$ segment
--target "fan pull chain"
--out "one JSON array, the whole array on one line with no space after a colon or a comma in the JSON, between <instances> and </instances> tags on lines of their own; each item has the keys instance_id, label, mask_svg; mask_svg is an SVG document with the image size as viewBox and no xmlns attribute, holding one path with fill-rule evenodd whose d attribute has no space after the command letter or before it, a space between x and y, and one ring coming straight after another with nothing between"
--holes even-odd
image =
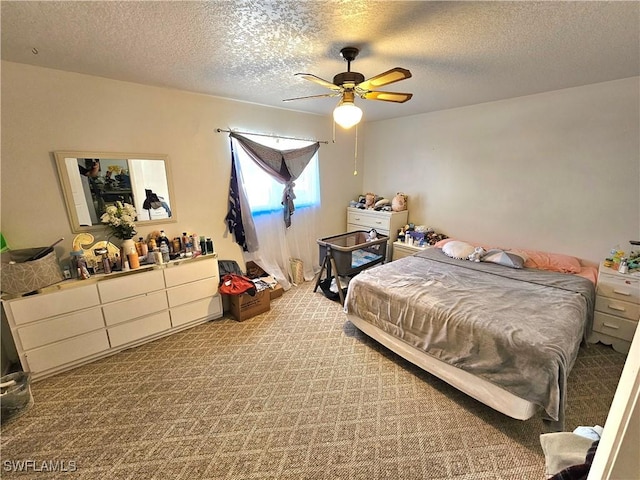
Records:
<instances>
[{"instance_id":1,"label":"fan pull chain","mask_svg":"<svg viewBox=\"0 0 640 480\"><path fill-rule=\"evenodd\" d=\"M357 171L357 163L358 143L358 125L356 125L355 128L355 137L354 166L354 170L353 175L357 177L358 172Z\"/></svg>"}]
</instances>

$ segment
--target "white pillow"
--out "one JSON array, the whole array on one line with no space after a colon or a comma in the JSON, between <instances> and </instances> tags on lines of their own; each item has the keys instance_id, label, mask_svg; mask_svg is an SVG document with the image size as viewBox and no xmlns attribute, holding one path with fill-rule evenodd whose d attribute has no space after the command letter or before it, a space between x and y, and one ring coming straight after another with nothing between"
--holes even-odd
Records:
<instances>
[{"instance_id":1,"label":"white pillow","mask_svg":"<svg viewBox=\"0 0 640 480\"><path fill-rule=\"evenodd\" d=\"M452 258L459 259L467 259L474 252L475 248L474 246L462 241L450 241L445 244L442 248L443 253Z\"/></svg>"}]
</instances>

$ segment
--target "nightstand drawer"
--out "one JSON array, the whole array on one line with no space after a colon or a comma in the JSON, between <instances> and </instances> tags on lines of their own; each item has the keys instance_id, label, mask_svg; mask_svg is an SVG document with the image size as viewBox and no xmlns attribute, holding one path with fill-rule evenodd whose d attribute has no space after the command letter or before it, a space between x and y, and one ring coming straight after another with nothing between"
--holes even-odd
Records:
<instances>
[{"instance_id":1,"label":"nightstand drawer","mask_svg":"<svg viewBox=\"0 0 640 480\"><path fill-rule=\"evenodd\" d=\"M638 322L621 318L596 311L594 317L594 323L593 330L607 335L625 340L631 342L638 324Z\"/></svg>"},{"instance_id":2,"label":"nightstand drawer","mask_svg":"<svg viewBox=\"0 0 640 480\"><path fill-rule=\"evenodd\" d=\"M597 295L596 298L595 311L601 312L635 321L637 322L640 315L640 305L638 304L622 301Z\"/></svg>"},{"instance_id":3,"label":"nightstand drawer","mask_svg":"<svg viewBox=\"0 0 640 480\"><path fill-rule=\"evenodd\" d=\"M601 274L597 286L598 294L607 297L633 303L640 303L640 279L636 278L624 278L620 276L613 276Z\"/></svg>"},{"instance_id":4,"label":"nightstand drawer","mask_svg":"<svg viewBox=\"0 0 640 480\"><path fill-rule=\"evenodd\" d=\"M393 255L392 260L397 260L404 257L413 255L416 253L426 250L430 246L421 247L414 245L407 244L403 242L398 241L393 243Z\"/></svg>"}]
</instances>

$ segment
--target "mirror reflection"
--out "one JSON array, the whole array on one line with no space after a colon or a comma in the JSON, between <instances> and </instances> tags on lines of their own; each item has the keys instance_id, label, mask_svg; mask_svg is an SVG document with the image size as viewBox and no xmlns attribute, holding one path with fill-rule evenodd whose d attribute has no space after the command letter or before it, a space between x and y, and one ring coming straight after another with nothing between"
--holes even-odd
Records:
<instances>
[{"instance_id":1,"label":"mirror reflection","mask_svg":"<svg viewBox=\"0 0 640 480\"><path fill-rule=\"evenodd\" d=\"M134 206L138 214L136 223L157 223L176 222L175 210L172 206L173 196L171 192L168 160L166 156L156 155L136 155L88 152L55 152L56 161L73 230L77 232L95 229L104 225L99 221L107 207L117 202L128 203Z\"/></svg>"}]
</instances>

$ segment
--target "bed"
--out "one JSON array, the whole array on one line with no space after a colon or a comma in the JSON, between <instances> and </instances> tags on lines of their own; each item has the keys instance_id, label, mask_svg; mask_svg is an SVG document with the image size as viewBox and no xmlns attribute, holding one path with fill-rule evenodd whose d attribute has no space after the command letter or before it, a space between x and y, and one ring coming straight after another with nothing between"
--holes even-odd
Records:
<instances>
[{"instance_id":1,"label":"bed","mask_svg":"<svg viewBox=\"0 0 640 480\"><path fill-rule=\"evenodd\" d=\"M577 356L580 345L590 333L593 318L595 268L577 264L576 271L564 273L536 268L511 268L502 262L472 261L450 257L440 248L431 248L411 256L365 270L351 280L345 301L344 309L348 319L359 329L399 355L487 405L513 418L527 420L543 408L543 419L550 431L561 431L564 425L567 378ZM530 261L523 252L522 261Z\"/></svg>"}]
</instances>

